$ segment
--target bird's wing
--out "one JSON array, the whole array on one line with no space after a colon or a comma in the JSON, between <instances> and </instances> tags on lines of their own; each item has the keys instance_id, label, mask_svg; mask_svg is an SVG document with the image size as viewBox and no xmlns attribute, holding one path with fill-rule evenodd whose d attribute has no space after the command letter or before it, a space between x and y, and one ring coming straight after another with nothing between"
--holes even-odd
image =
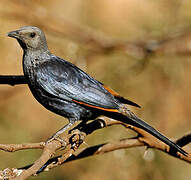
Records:
<instances>
[{"instance_id":1,"label":"bird's wing","mask_svg":"<svg viewBox=\"0 0 191 180\"><path fill-rule=\"evenodd\" d=\"M137 107L141 108L141 106L136 103L125 98L121 96L116 92L112 89L107 86L103 85L104 88L113 95L116 99L120 101L121 103L126 104Z\"/></svg>"},{"instance_id":2,"label":"bird's wing","mask_svg":"<svg viewBox=\"0 0 191 180\"><path fill-rule=\"evenodd\" d=\"M73 101L77 103L96 108L101 109L108 110L112 111L119 108L119 102L109 91L104 88L100 82L94 79L78 68L74 65L64 60L57 58L59 57L55 57L41 64L37 69L36 77L38 85L44 89L47 92L52 95L65 100Z\"/></svg>"}]
</instances>

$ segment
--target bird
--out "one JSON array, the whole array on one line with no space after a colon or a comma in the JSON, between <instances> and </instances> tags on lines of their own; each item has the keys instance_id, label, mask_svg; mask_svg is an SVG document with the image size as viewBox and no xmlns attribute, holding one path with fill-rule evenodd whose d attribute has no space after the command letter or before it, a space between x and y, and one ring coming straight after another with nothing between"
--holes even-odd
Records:
<instances>
[{"instance_id":1,"label":"bird","mask_svg":"<svg viewBox=\"0 0 191 180\"><path fill-rule=\"evenodd\" d=\"M151 126L131 112L129 106L141 107L138 104L123 97L113 90L101 82L95 79L73 64L51 53L49 50L44 32L40 28L32 26L25 26L10 32L9 31L8 36L17 40L23 50L23 59L22 64L23 68L23 72L30 90L37 101L47 109L55 113L68 119L69 123L56 132L49 140L57 138L60 135L67 130L78 121L85 122L96 119L100 116L105 116L142 129L168 145L171 151L175 153L179 152L187 157L187 152Z\"/></svg>"}]
</instances>

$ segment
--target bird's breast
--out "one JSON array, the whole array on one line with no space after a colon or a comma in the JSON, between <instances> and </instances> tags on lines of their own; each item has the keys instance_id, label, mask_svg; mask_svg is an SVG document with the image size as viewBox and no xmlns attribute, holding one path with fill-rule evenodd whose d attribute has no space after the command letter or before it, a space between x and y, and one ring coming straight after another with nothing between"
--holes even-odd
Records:
<instances>
[{"instance_id":1,"label":"bird's breast","mask_svg":"<svg viewBox=\"0 0 191 180\"><path fill-rule=\"evenodd\" d=\"M31 56L24 55L23 60L23 70L25 78L28 80L29 84L29 86L34 86L36 81L36 72L39 65L39 59L37 57L31 58Z\"/></svg>"}]
</instances>

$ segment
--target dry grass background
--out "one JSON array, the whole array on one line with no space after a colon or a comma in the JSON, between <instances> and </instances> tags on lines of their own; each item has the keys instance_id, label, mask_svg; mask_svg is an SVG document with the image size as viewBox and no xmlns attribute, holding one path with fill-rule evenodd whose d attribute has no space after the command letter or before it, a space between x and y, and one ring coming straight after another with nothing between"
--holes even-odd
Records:
<instances>
[{"instance_id":1,"label":"dry grass background","mask_svg":"<svg viewBox=\"0 0 191 180\"><path fill-rule=\"evenodd\" d=\"M133 109L137 114L169 137L179 137L190 130L191 122L191 69L191 43L189 29L191 32L191 1L162 0L158 1L134 0L118 0L114 1L106 0L53 0L11 0L0 0L0 74L22 74L22 51L18 44L15 40L6 37L6 33L26 25L33 25L42 28L46 34L50 50L54 53L76 64L97 79L110 86L124 96L136 102L142 106L141 110ZM170 157L163 153L149 150L145 157L145 149L140 148L121 150L101 156L81 160L66 164L61 167L40 175L39 179L76 179L83 180L90 179L95 180L99 179L112 180L122 179L145 180L190 180L191 176L190 165L184 162ZM15 87L0 85L0 143L18 143L43 141L64 124L66 120L46 110L33 98L26 85L22 85ZM13 167L19 167L34 161L38 156L40 151L30 149L30 151L11 153L0 152L0 168ZM91 145L102 142L118 139L132 134L118 127L112 127L98 132L87 139L87 143ZM127 42L144 45L156 41L152 39L159 41L166 40L164 44L159 47L157 52L147 57L142 49L126 46L118 48L118 44L123 44ZM169 39L173 38L186 31L186 37L170 41ZM111 44L116 47L111 49Z\"/></svg>"}]
</instances>

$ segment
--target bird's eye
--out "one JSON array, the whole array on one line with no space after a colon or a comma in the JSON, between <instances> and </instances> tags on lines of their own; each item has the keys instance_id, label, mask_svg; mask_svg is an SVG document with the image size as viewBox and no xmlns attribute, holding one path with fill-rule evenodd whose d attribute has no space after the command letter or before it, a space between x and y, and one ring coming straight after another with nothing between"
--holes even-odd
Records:
<instances>
[{"instance_id":1,"label":"bird's eye","mask_svg":"<svg viewBox=\"0 0 191 180\"><path fill-rule=\"evenodd\" d=\"M30 32L30 37L33 38L36 36L36 33L32 32L31 34Z\"/></svg>"}]
</instances>

